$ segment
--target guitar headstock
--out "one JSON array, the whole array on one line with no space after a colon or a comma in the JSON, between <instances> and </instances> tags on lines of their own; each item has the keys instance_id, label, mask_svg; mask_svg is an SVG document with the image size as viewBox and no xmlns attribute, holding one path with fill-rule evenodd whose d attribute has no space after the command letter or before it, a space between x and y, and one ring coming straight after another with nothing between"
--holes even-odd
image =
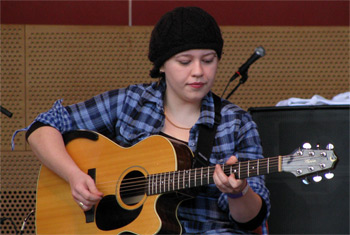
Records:
<instances>
[{"instance_id":1,"label":"guitar headstock","mask_svg":"<svg viewBox=\"0 0 350 235\"><path fill-rule=\"evenodd\" d=\"M334 174L329 172L330 169L334 168L338 159L334 152L334 147L331 143L327 145L326 149L319 149L318 145L316 149L313 149L309 143L304 143L303 147L293 152L291 155L282 157L282 171L289 172L293 174L298 177L308 176L313 175L317 175L312 179L316 182L322 181L322 176L318 175L319 171L320 172L329 171L324 175L328 179L333 178ZM304 178L303 183L308 184L308 180Z\"/></svg>"}]
</instances>

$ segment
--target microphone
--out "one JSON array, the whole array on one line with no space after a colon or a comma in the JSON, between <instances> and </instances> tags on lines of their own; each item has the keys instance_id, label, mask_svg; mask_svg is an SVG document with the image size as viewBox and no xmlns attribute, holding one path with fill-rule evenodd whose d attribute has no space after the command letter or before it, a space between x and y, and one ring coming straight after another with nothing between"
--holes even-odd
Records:
<instances>
[{"instance_id":1,"label":"microphone","mask_svg":"<svg viewBox=\"0 0 350 235\"><path fill-rule=\"evenodd\" d=\"M265 55L265 49L261 46L260 46L256 48L254 52L248 60L239 68L231 78L229 82L231 82L236 78L241 75L245 74L250 66L252 64L257 60Z\"/></svg>"},{"instance_id":2,"label":"microphone","mask_svg":"<svg viewBox=\"0 0 350 235\"><path fill-rule=\"evenodd\" d=\"M240 76L242 76L242 77L236 87L227 95L226 99L230 99L228 98L237 90L240 85L245 83L248 78L247 71L251 64L252 64L257 60L265 55L265 49L261 46L260 46L256 48L254 52L251 56L234 74L230 79L227 84L223 92L221 97L223 96L227 89L230 83L235 79Z\"/></svg>"}]
</instances>

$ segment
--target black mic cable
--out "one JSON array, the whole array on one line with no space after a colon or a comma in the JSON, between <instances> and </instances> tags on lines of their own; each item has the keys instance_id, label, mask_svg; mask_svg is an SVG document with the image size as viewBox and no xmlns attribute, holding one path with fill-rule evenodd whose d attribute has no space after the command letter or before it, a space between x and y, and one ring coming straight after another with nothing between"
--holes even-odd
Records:
<instances>
[{"instance_id":1,"label":"black mic cable","mask_svg":"<svg viewBox=\"0 0 350 235\"><path fill-rule=\"evenodd\" d=\"M1 113L2 113L9 117L10 119L12 116L14 114L2 106L0 104L0 109Z\"/></svg>"},{"instance_id":2,"label":"black mic cable","mask_svg":"<svg viewBox=\"0 0 350 235\"><path fill-rule=\"evenodd\" d=\"M260 46L256 48L254 52L248 60L238 69L230 79L227 84L223 92L221 97L223 96L227 89L230 83L237 78L237 77L242 76L242 78L239 83L235 88L226 98L227 99L231 96L234 91L238 88L238 86L242 84L248 79L247 72L251 64L252 64L257 60L265 55L265 49L261 46Z\"/></svg>"}]
</instances>

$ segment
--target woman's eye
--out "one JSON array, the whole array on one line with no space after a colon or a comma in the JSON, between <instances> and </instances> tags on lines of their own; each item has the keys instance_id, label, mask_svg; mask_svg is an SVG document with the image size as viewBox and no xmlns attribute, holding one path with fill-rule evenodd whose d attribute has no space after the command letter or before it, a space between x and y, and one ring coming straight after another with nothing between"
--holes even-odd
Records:
<instances>
[{"instance_id":1,"label":"woman's eye","mask_svg":"<svg viewBox=\"0 0 350 235\"><path fill-rule=\"evenodd\" d=\"M183 65L186 65L190 63L192 61L188 60L179 60L178 62Z\"/></svg>"},{"instance_id":2,"label":"woman's eye","mask_svg":"<svg viewBox=\"0 0 350 235\"><path fill-rule=\"evenodd\" d=\"M206 59L202 61L205 63L212 63L214 59Z\"/></svg>"}]
</instances>

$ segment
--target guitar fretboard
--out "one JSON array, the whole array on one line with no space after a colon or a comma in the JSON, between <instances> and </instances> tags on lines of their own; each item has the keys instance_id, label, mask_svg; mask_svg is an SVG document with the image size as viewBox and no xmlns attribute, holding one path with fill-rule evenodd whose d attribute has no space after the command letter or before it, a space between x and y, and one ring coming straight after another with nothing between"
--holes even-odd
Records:
<instances>
[{"instance_id":1,"label":"guitar fretboard","mask_svg":"<svg viewBox=\"0 0 350 235\"><path fill-rule=\"evenodd\" d=\"M147 194L150 195L159 194L178 190L192 188L206 185L214 183L213 176L215 169L215 165L206 167L184 170L179 171L167 172L156 174L152 174L147 177ZM229 165L223 164L221 166L226 175L234 174L237 179L242 179L271 173L278 172L280 168L280 157L275 157L271 158L268 158L253 160L239 162L233 165Z\"/></svg>"}]
</instances>

